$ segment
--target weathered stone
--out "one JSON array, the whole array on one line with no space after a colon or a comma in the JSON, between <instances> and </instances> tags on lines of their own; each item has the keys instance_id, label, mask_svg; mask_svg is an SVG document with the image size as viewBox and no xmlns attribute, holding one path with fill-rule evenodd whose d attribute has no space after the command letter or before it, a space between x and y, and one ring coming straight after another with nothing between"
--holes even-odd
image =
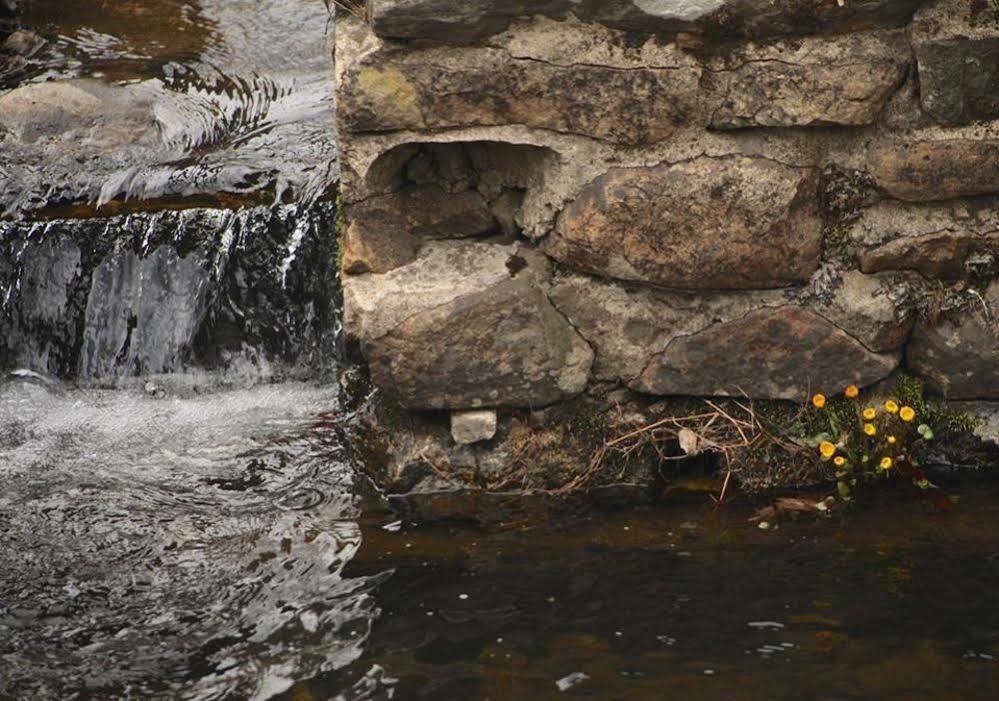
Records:
<instances>
[{"instance_id":1,"label":"weathered stone","mask_svg":"<svg viewBox=\"0 0 999 701\"><path fill-rule=\"evenodd\" d=\"M684 293L634 287L573 275L557 282L551 292L552 301L595 350L594 379L622 382L637 390L655 394L747 394L760 398L802 398L810 388L836 390L851 383L870 384L887 375L898 364L899 352L876 353L873 348L894 349L904 341L910 323L903 314L891 312L884 301L863 296L874 284L855 280L844 281L829 302L816 303L793 291L760 291L725 293ZM850 325L848 330L838 327L830 319Z\"/></svg>"},{"instance_id":2,"label":"weathered stone","mask_svg":"<svg viewBox=\"0 0 999 701\"><path fill-rule=\"evenodd\" d=\"M744 392L750 396L801 400L813 391L836 392L850 384L866 386L886 377L898 365L900 353L878 354L871 352L855 339L813 312L796 306L785 307L754 311L737 320L713 326L693 336L678 337L650 362L633 386L637 390L657 394L738 395Z\"/></svg>"},{"instance_id":3,"label":"weathered stone","mask_svg":"<svg viewBox=\"0 0 999 701\"><path fill-rule=\"evenodd\" d=\"M918 11L914 19L911 32L913 50L918 63L921 101L924 109L941 123L958 124L999 117L999 6L986 0L939 0Z\"/></svg>"},{"instance_id":4,"label":"weathered stone","mask_svg":"<svg viewBox=\"0 0 999 701\"><path fill-rule=\"evenodd\" d=\"M421 240L468 237L497 232L500 226L482 195L473 189L450 194L437 185L409 186L393 194L372 198L347 207L346 218L349 223L344 235L343 272L350 274L387 272L414 259Z\"/></svg>"},{"instance_id":5,"label":"weathered stone","mask_svg":"<svg viewBox=\"0 0 999 701\"><path fill-rule=\"evenodd\" d=\"M497 412L493 410L451 412L451 433L454 441L459 445L468 445L492 439L496 435L497 429Z\"/></svg>"},{"instance_id":6,"label":"weathered stone","mask_svg":"<svg viewBox=\"0 0 999 701\"><path fill-rule=\"evenodd\" d=\"M781 41L770 44L746 44L716 55L708 61L703 88L706 92L710 111L710 126L723 129L758 127L827 125L861 125L871 123L903 80L907 69L909 50L904 34L900 32L877 32L845 35L833 38L811 38Z\"/></svg>"},{"instance_id":7,"label":"weathered stone","mask_svg":"<svg viewBox=\"0 0 999 701\"><path fill-rule=\"evenodd\" d=\"M852 336L868 349L877 353L889 352L900 348L906 341L915 321L905 301L910 288L908 275L866 275L857 271L848 271L841 274L832 292L810 303L810 308Z\"/></svg>"},{"instance_id":8,"label":"weathered stone","mask_svg":"<svg viewBox=\"0 0 999 701\"><path fill-rule=\"evenodd\" d=\"M378 34L389 37L423 39L447 42L462 42L485 37L503 30L517 17L543 15L560 18L570 11L585 19L628 31L647 32L695 31L710 34L762 37L784 34L834 33L855 30L904 25L924 0L867 0L860 2L837 3L826 0L781 0L762 4L756 0L372 0L369 4L373 26Z\"/></svg>"},{"instance_id":9,"label":"weathered stone","mask_svg":"<svg viewBox=\"0 0 999 701\"><path fill-rule=\"evenodd\" d=\"M405 129L428 129L516 124L581 135L623 144L653 143L666 138L696 111L700 70L694 61L673 48L665 47L662 65L625 70L597 65L554 65L531 59L514 58L506 49L477 47L435 47L407 50L380 44L358 22L338 26L338 53L350 62L338 71L338 112L342 131L375 132Z\"/></svg>"},{"instance_id":10,"label":"weathered stone","mask_svg":"<svg viewBox=\"0 0 999 701\"><path fill-rule=\"evenodd\" d=\"M974 299L966 312L953 318L944 318L935 323L929 320L920 322L915 329L906 354L908 367L927 381L928 387L947 398L956 399L999 399L999 281L993 281L981 299Z\"/></svg>"},{"instance_id":11,"label":"weathered stone","mask_svg":"<svg viewBox=\"0 0 999 701\"><path fill-rule=\"evenodd\" d=\"M686 162L649 167L613 170L589 184L561 214L555 232L545 241L545 250L556 259L578 269L627 280L644 281L675 288L728 289L775 287L806 280L818 265L821 246L821 224L817 209L816 181L812 170L792 167L765 159L703 157Z\"/></svg>"},{"instance_id":12,"label":"weathered stone","mask_svg":"<svg viewBox=\"0 0 999 701\"><path fill-rule=\"evenodd\" d=\"M869 161L869 169L879 185L892 197L909 201L926 201L941 200L999 192L999 136L992 129L977 139L972 135L946 135L924 140L917 138L910 141L878 143L873 149Z\"/></svg>"},{"instance_id":13,"label":"weathered stone","mask_svg":"<svg viewBox=\"0 0 999 701\"><path fill-rule=\"evenodd\" d=\"M864 211L850 229L851 240L857 245L860 269L867 273L889 270L914 270L927 277L956 278L988 266L988 259L999 257L999 200L978 198L937 204L910 204L893 201L885 201Z\"/></svg>"},{"instance_id":14,"label":"weathered stone","mask_svg":"<svg viewBox=\"0 0 999 701\"><path fill-rule=\"evenodd\" d=\"M580 336L552 306L545 293L550 272L542 255L518 245L436 241L425 245L416 261L385 274L347 277L344 284L345 326L361 343L377 385L396 395L404 405L414 408L441 409L546 405L580 393L588 381L593 353Z\"/></svg>"}]
</instances>

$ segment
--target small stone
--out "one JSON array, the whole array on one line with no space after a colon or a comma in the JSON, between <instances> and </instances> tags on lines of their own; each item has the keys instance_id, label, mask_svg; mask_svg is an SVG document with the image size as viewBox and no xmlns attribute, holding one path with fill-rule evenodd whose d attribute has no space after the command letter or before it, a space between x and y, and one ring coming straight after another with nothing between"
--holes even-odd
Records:
<instances>
[{"instance_id":1,"label":"small stone","mask_svg":"<svg viewBox=\"0 0 999 701\"><path fill-rule=\"evenodd\" d=\"M452 412L451 417L451 427L452 437L458 445L467 445L492 439L496 435L497 425L497 415L496 411L483 410L485 411L474 411Z\"/></svg>"}]
</instances>

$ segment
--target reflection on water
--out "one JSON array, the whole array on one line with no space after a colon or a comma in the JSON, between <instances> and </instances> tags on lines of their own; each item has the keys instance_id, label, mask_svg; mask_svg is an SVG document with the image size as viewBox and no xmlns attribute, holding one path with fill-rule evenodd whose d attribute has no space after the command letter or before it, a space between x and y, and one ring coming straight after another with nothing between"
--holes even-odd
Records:
<instances>
[{"instance_id":1,"label":"reflection on water","mask_svg":"<svg viewBox=\"0 0 999 701\"><path fill-rule=\"evenodd\" d=\"M0 649L0 698L148 695L203 699L231 696L267 698L300 679L341 667L358 656L377 608L369 593L376 578L343 578L341 571L360 545L357 510L353 478L344 451L328 422L314 418L337 405L330 392L301 385L282 385L201 397L171 398L128 392L64 392L43 382L16 380L0 385Z\"/></svg>"},{"instance_id":2,"label":"reflection on water","mask_svg":"<svg viewBox=\"0 0 999 701\"><path fill-rule=\"evenodd\" d=\"M596 514L588 520L496 531L408 525L398 532L365 526L362 547L345 572L362 577L391 568L395 573L376 590L380 611L361 659L349 668L299 685L314 698L326 698L378 667L391 677L372 698L394 691L397 698L460 699L772 699L794 701L802 699L993 699L999 678L999 614L994 601L999 582L999 514L996 488L973 487L956 514L941 518L927 513L923 503L888 496L885 505L828 521L785 524L776 532L761 532L745 522L749 510L734 505L719 512L700 504L621 514Z\"/></svg>"},{"instance_id":3,"label":"reflection on water","mask_svg":"<svg viewBox=\"0 0 999 701\"><path fill-rule=\"evenodd\" d=\"M62 153L0 135L5 157L0 165L0 208L10 213L49 205L82 202L101 204L114 200L188 197L223 192L243 195L264 192L276 200L310 201L325 194L337 178L332 128L332 62L327 10L323 0L201 0L197 2L131 0L109 3L98 0L35 0L26 8L25 23L38 29L49 43L30 59L25 81L32 82L81 78L127 87L121 106L109 110L106 132L95 139L95 147L106 138L117 144L114 110L126 113L134 105L151 112L151 140L132 132L144 145L119 154L112 148L99 148L83 170L78 152Z\"/></svg>"},{"instance_id":4,"label":"reflection on water","mask_svg":"<svg viewBox=\"0 0 999 701\"><path fill-rule=\"evenodd\" d=\"M959 510L944 516L929 514L924 503L888 494L882 503L822 521L808 519L764 533L748 523L749 505L676 504L653 510L594 514L588 519L513 524L493 529L394 523L363 516L353 470L335 427L336 398L329 390L289 384L205 396L136 391L65 391L35 378L21 378L0 388L0 698L92 697L350 699L615 699L991 699L999 679L999 506L997 487L967 486Z\"/></svg>"}]
</instances>

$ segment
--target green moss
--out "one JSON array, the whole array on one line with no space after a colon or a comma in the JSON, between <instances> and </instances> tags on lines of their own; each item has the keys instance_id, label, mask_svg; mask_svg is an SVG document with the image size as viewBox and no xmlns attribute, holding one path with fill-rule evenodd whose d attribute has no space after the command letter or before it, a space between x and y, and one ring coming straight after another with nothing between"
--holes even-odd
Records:
<instances>
[{"instance_id":1,"label":"green moss","mask_svg":"<svg viewBox=\"0 0 999 701\"><path fill-rule=\"evenodd\" d=\"M895 388L899 401L903 404L913 407L923 422L931 426L938 435L955 434L970 434L981 425L981 419L965 412L956 411L945 402L931 399L926 399L924 393L925 384L921 379L900 372L896 379Z\"/></svg>"}]
</instances>

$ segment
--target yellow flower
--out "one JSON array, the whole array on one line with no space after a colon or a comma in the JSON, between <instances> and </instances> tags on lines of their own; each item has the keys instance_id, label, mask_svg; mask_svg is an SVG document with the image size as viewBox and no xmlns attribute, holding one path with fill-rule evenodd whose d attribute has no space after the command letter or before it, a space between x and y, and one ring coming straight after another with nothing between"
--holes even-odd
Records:
<instances>
[{"instance_id":1,"label":"yellow flower","mask_svg":"<svg viewBox=\"0 0 999 701\"><path fill-rule=\"evenodd\" d=\"M899 415L902 420L906 422L910 422L916 417L916 412L911 407L907 406L903 406L900 410Z\"/></svg>"},{"instance_id":2,"label":"yellow flower","mask_svg":"<svg viewBox=\"0 0 999 701\"><path fill-rule=\"evenodd\" d=\"M887 440L888 444L893 445L896 443L896 437L892 435L888 435Z\"/></svg>"},{"instance_id":3,"label":"yellow flower","mask_svg":"<svg viewBox=\"0 0 999 701\"><path fill-rule=\"evenodd\" d=\"M822 441L819 446L819 450L824 459L828 459L832 457L836 451L835 445L828 441Z\"/></svg>"},{"instance_id":4,"label":"yellow flower","mask_svg":"<svg viewBox=\"0 0 999 701\"><path fill-rule=\"evenodd\" d=\"M872 424L868 423L864 425L863 430L868 436L872 436L876 435L876 427Z\"/></svg>"},{"instance_id":5,"label":"yellow flower","mask_svg":"<svg viewBox=\"0 0 999 701\"><path fill-rule=\"evenodd\" d=\"M846 459L842 456L838 456L836 457L835 457L833 462L837 467L841 467L845 465L846 463Z\"/></svg>"},{"instance_id":6,"label":"yellow flower","mask_svg":"<svg viewBox=\"0 0 999 701\"><path fill-rule=\"evenodd\" d=\"M897 413L899 411L899 407L897 403L893 400L886 401L884 406L887 412L893 414Z\"/></svg>"},{"instance_id":7,"label":"yellow flower","mask_svg":"<svg viewBox=\"0 0 999 701\"><path fill-rule=\"evenodd\" d=\"M876 415L876 411L873 407L869 407L864 409L862 414L864 419L868 420L873 420Z\"/></svg>"},{"instance_id":8,"label":"yellow flower","mask_svg":"<svg viewBox=\"0 0 999 701\"><path fill-rule=\"evenodd\" d=\"M855 385L850 385L845 389L844 393L847 398L856 398L859 393L859 388Z\"/></svg>"},{"instance_id":9,"label":"yellow flower","mask_svg":"<svg viewBox=\"0 0 999 701\"><path fill-rule=\"evenodd\" d=\"M879 466L881 470L886 470L891 468L893 463L892 459L889 457L884 457L881 461Z\"/></svg>"},{"instance_id":10,"label":"yellow flower","mask_svg":"<svg viewBox=\"0 0 999 701\"><path fill-rule=\"evenodd\" d=\"M815 407L820 409L824 407L826 403L826 397L822 394L815 394L812 398L812 402Z\"/></svg>"}]
</instances>

